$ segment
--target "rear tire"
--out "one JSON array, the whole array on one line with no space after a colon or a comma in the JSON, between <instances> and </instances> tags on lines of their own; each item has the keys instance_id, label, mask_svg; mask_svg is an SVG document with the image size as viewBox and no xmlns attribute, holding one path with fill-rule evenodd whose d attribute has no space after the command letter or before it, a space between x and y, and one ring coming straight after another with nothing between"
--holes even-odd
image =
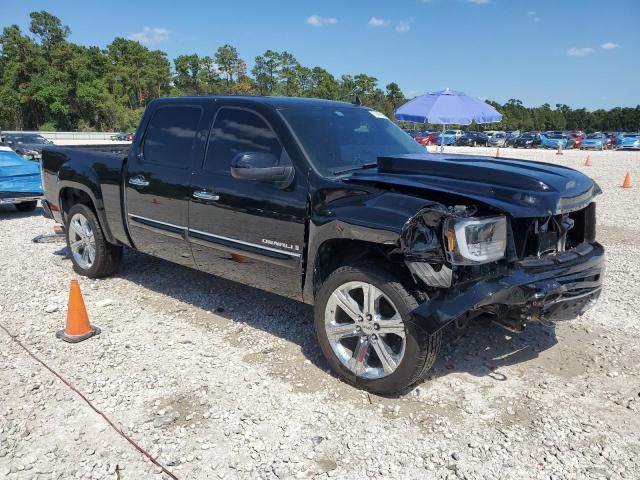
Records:
<instances>
[{"instance_id":1,"label":"rear tire","mask_svg":"<svg viewBox=\"0 0 640 480\"><path fill-rule=\"evenodd\" d=\"M314 326L320 347L332 370L343 380L359 388L379 394L390 394L400 392L424 377L436 361L442 342L441 331L431 334L413 323L407 321L411 313L418 305L416 300L393 275L373 265L364 264L355 266L345 266L334 271L324 282L317 293L314 311ZM393 361L384 363L377 352L390 354ZM351 309L351 316L336 298L346 299L346 303ZM346 336L335 339L336 327L348 330L339 334ZM373 292L371 298L378 298L371 303L367 301L367 291ZM357 360L356 351L366 349L366 353ZM373 318L367 319L370 312ZM366 347L359 347L362 342Z\"/></svg>"},{"instance_id":2,"label":"rear tire","mask_svg":"<svg viewBox=\"0 0 640 480\"><path fill-rule=\"evenodd\" d=\"M34 211L37 205L37 201L30 201L28 202L23 202L15 204L16 209L21 212L27 212Z\"/></svg>"},{"instance_id":3,"label":"rear tire","mask_svg":"<svg viewBox=\"0 0 640 480\"><path fill-rule=\"evenodd\" d=\"M91 278L105 277L112 274L120 267L123 251L122 247L108 243L95 213L87 206L83 204L76 204L69 211L66 217L65 232L69 254L73 264L74 271L79 274Z\"/></svg>"}]
</instances>

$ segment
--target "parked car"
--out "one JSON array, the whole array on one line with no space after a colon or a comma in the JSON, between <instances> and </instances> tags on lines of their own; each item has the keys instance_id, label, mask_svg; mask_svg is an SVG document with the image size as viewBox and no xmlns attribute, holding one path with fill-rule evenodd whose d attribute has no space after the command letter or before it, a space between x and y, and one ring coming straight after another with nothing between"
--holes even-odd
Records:
<instances>
[{"instance_id":1,"label":"parked car","mask_svg":"<svg viewBox=\"0 0 640 480\"><path fill-rule=\"evenodd\" d=\"M513 145L516 148L536 148L540 145L542 140L540 135L536 133L524 133L514 140Z\"/></svg>"},{"instance_id":2,"label":"parked car","mask_svg":"<svg viewBox=\"0 0 640 480\"><path fill-rule=\"evenodd\" d=\"M606 137L607 147L611 149L615 148L616 142L617 133L615 132L605 132Z\"/></svg>"},{"instance_id":3,"label":"parked car","mask_svg":"<svg viewBox=\"0 0 640 480\"><path fill-rule=\"evenodd\" d=\"M541 144L541 148L551 148L556 149L559 147L563 149L570 149L575 147L575 139L571 135L561 134L553 134L543 138Z\"/></svg>"},{"instance_id":4,"label":"parked car","mask_svg":"<svg viewBox=\"0 0 640 480\"><path fill-rule=\"evenodd\" d=\"M628 149L640 149L640 133L626 133L619 136L619 141L616 148L621 150Z\"/></svg>"},{"instance_id":5,"label":"parked car","mask_svg":"<svg viewBox=\"0 0 640 480\"><path fill-rule=\"evenodd\" d=\"M506 132L506 139L504 143L505 148L506 147L513 147L515 143L515 140L520 137L520 132L518 131L514 131L512 132Z\"/></svg>"},{"instance_id":6,"label":"parked car","mask_svg":"<svg viewBox=\"0 0 640 480\"><path fill-rule=\"evenodd\" d=\"M440 133L437 138L437 145L454 145L457 139L463 135L463 132L460 130L447 130L443 133Z\"/></svg>"},{"instance_id":7,"label":"parked car","mask_svg":"<svg viewBox=\"0 0 640 480\"><path fill-rule=\"evenodd\" d=\"M588 135L582 142L578 148L583 149L592 149L605 150L607 147L607 137L602 133L594 133Z\"/></svg>"},{"instance_id":8,"label":"parked car","mask_svg":"<svg viewBox=\"0 0 640 480\"><path fill-rule=\"evenodd\" d=\"M455 141L455 145L460 146L486 146L488 141L486 134L479 132L471 131L467 131L460 137Z\"/></svg>"},{"instance_id":9,"label":"parked car","mask_svg":"<svg viewBox=\"0 0 640 480\"><path fill-rule=\"evenodd\" d=\"M520 136L521 133L520 130L514 130L512 131L507 131L505 132L507 137L507 139L514 139Z\"/></svg>"},{"instance_id":10,"label":"parked car","mask_svg":"<svg viewBox=\"0 0 640 480\"><path fill-rule=\"evenodd\" d=\"M438 140L438 136L437 132L433 131L423 131L425 132L420 132L416 135L415 140L422 145L426 146L429 145L436 144Z\"/></svg>"},{"instance_id":11,"label":"parked car","mask_svg":"<svg viewBox=\"0 0 640 480\"><path fill-rule=\"evenodd\" d=\"M50 141L39 134L4 134L4 143L7 145L17 153L22 156L34 160L39 160L41 157L42 148L47 145L54 144Z\"/></svg>"},{"instance_id":12,"label":"parked car","mask_svg":"<svg viewBox=\"0 0 640 480\"><path fill-rule=\"evenodd\" d=\"M595 198L601 190L589 177L570 168L541 163L476 156L429 154L385 116L360 105L316 99L239 96L163 98L149 102L128 155L53 146L43 152L44 213L65 225L70 258L76 273L93 278L112 274L121 261L124 246L268 291L297 298L314 305L314 327L322 353L338 376L362 389L385 394L401 391L424 376L437 359L445 328L487 314L509 329L520 331L527 322L574 319L598 300L604 275L604 249L595 239Z\"/></svg>"},{"instance_id":13,"label":"parked car","mask_svg":"<svg viewBox=\"0 0 640 480\"><path fill-rule=\"evenodd\" d=\"M489 138L487 143L488 145L489 146L504 147L507 138L505 132L496 132L493 136Z\"/></svg>"},{"instance_id":14,"label":"parked car","mask_svg":"<svg viewBox=\"0 0 640 480\"><path fill-rule=\"evenodd\" d=\"M574 140L575 141L574 148L580 148L584 138L584 136L579 133L574 133L570 132L569 134Z\"/></svg>"},{"instance_id":15,"label":"parked car","mask_svg":"<svg viewBox=\"0 0 640 480\"><path fill-rule=\"evenodd\" d=\"M134 134L132 133L127 133L121 132L110 136L111 141L133 141L133 138Z\"/></svg>"},{"instance_id":16,"label":"parked car","mask_svg":"<svg viewBox=\"0 0 640 480\"><path fill-rule=\"evenodd\" d=\"M9 147L5 146L0 146L0 205L5 205L9 204L13 205L20 211L31 211L35 209L38 201L42 196L42 191L40 169L39 163L32 162L25 159Z\"/></svg>"}]
</instances>

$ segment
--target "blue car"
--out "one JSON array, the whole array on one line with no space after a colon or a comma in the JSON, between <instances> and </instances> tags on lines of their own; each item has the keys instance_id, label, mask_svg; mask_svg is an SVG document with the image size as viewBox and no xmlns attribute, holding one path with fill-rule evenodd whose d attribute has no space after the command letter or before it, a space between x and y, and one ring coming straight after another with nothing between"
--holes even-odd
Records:
<instances>
[{"instance_id":1,"label":"blue car","mask_svg":"<svg viewBox=\"0 0 640 480\"><path fill-rule=\"evenodd\" d=\"M605 134L599 133L594 133L588 135L581 143L580 149L590 149L605 150L607 147L607 138Z\"/></svg>"},{"instance_id":2,"label":"blue car","mask_svg":"<svg viewBox=\"0 0 640 480\"><path fill-rule=\"evenodd\" d=\"M556 149L559 147L563 149L569 149L575 147L575 139L571 135L561 134L554 134L542 137L541 148L551 148Z\"/></svg>"},{"instance_id":3,"label":"blue car","mask_svg":"<svg viewBox=\"0 0 640 480\"><path fill-rule=\"evenodd\" d=\"M437 145L454 145L457 139L461 137L464 133L460 130L446 130L445 132L438 135Z\"/></svg>"},{"instance_id":4,"label":"blue car","mask_svg":"<svg viewBox=\"0 0 640 480\"><path fill-rule=\"evenodd\" d=\"M616 149L640 149L640 133L626 133L619 136L618 139Z\"/></svg>"},{"instance_id":5,"label":"blue car","mask_svg":"<svg viewBox=\"0 0 640 480\"><path fill-rule=\"evenodd\" d=\"M20 211L32 211L36 208L38 200L43 197L39 162L29 161L20 156L8 147L0 146L0 205L13 205Z\"/></svg>"}]
</instances>

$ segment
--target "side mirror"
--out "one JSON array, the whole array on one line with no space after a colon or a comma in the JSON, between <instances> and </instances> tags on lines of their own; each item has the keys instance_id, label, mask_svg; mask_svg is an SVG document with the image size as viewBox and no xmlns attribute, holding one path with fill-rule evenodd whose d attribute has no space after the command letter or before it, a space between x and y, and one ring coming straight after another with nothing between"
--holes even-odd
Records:
<instances>
[{"instance_id":1,"label":"side mirror","mask_svg":"<svg viewBox=\"0 0 640 480\"><path fill-rule=\"evenodd\" d=\"M292 166L278 166L278 159L272 154L259 152L240 153L231 161L231 175L237 179L251 180L270 183L275 183L278 188L283 189L287 188L293 181L295 171Z\"/></svg>"}]
</instances>

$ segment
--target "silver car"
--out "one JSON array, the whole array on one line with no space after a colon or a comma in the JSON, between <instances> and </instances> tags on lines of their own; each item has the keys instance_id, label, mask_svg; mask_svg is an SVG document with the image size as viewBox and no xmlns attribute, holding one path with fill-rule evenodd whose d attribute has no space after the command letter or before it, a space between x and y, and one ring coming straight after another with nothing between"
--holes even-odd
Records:
<instances>
[{"instance_id":1,"label":"silver car","mask_svg":"<svg viewBox=\"0 0 640 480\"><path fill-rule=\"evenodd\" d=\"M490 146L504 147L507 139L507 136L505 132L498 132L493 135L493 136L489 138L488 143L489 147Z\"/></svg>"}]
</instances>

